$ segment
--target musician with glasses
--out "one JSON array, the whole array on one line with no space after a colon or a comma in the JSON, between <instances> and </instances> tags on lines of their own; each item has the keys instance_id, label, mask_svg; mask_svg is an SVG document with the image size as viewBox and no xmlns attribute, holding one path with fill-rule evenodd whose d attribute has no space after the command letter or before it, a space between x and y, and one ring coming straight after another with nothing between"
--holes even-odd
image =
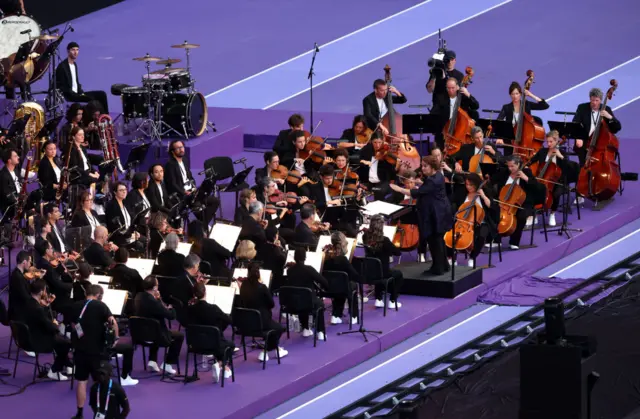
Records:
<instances>
[{"instance_id":1,"label":"musician with glasses","mask_svg":"<svg viewBox=\"0 0 640 419\"><path fill-rule=\"evenodd\" d=\"M94 100L99 101L106 114L108 112L108 102L106 93L103 91L84 91L79 81L77 60L79 53L79 45L75 42L70 42L67 46L67 59L62 61L56 69L56 88L61 91L65 99L70 102L89 102Z\"/></svg>"}]
</instances>

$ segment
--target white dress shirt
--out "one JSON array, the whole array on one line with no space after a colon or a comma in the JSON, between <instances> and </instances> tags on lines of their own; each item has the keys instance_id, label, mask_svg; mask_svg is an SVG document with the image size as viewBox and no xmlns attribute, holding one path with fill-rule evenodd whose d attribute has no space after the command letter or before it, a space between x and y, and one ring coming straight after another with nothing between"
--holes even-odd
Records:
<instances>
[{"instance_id":1,"label":"white dress shirt","mask_svg":"<svg viewBox=\"0 0 640 419\"><path fill-rule=\"evenodd\" d=\"M62 239L56 224L54 222L52 225L52 230L56 236L60 244L61 252L61 253L65 253L66 252L66 248L63 240Z\"/></svg>"},{"instance_id":2,"label":"white dress shirt","mask_svg":"<svg viewBox=\"0 0 640 419\"><path fill-rule=\"evenodd\" d=\"M449 98L450 104L450 112L449 119L452 119L454 110L457 97L453 97L455 98Z\"/></svg>"},{"instance_id":3,"label":"white dress shirt","mask_svg":"<svg viewBox=\"0 0 640 419\"><path fill-rule=\"evenodd\" d=\"M386 103L384 99L376 98L380 112L379 118L381 119L387 114L388 110Z\"/></svg>"},{"instance_id":4,"label":"white dress shirt","mask_svg":"<svg viewBox=\"0 0 640 419\"><path fill-rule=\"evenodd\" d=\"M595 128L599 118L599 111L593 111L592 109L591 114L591 121L589 135L591 136L595 130Z\"/></svg>"},{"instance_id":5,"label":"white dress shirt","mask_svg":"<svg viewBox=\"0 0 640 419\"><path fill-rule=\"evenodd\" d=\"M78 93L78 83L76 77L76 68L75 64L69 64L70 69L72 85L72 90L74 93Z\"/></svg>"},{"instance_id":6,"label":"white dress shirt","mask_svg":"<svg viewBox=\"0 0 640 419\"><path fill-rule=\"evenodd\" d=\"M16 190L17 193L20 193L21 189L21 185L20 181L14 171L9 171L10 174L13 180Z\"/></svg>"},{"instance_id":7,"label":"white dress shirt","mask_svg":"<svg viewBox=\"0 0 640 419\"><path fill-rule=\"evenodd\" d=\"M380 180L378 176L378 168L379 160L377 160L374 155L371 160L371 165L369 169L369 182L372 183L380 183Z\"/></svg>"},{"instance_id":8,"label":"white dress shirt","mask_svg":"<svg viewBox=\"0 0 640 419\"><path fill-rule=\"evenodd\" d=\"M178 162L178 163L181 173L184 187L184 191L189 191L192 189L192 185L189 178L188 177L186 169L183 161Z\"/></svg>"}]
</instances>

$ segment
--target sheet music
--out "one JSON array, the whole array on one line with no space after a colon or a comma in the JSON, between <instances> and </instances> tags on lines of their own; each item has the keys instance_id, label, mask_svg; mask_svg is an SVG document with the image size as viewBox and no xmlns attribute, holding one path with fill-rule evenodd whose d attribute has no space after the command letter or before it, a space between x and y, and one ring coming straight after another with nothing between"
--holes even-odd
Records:
<instances>
[{"instance_id":1,"label":"sheet music","mask_svg":"<svg viewBox=\"0 0 640 419\"><path fill-rule=\"evenodd\" d=\"M393 242L393 239L397 230L397 226L393 226L385 225L383 228L383 235ZM359 232L357 238L357 246L363 246L363 232ZM370 225L366 224L363 224L359 227L362 229L368 229Z\"/></svg>"},{"instance_id":2,"label":"sheet music","mask_svg":"<svg viewBox=\"0 0 640 419\"><path fill-rule=\"evenodd\" d=\"M116 316L121 315L126 301L129 293L125 290L105 289L102 299L102 302L107 305L113 315Z\"/></svg>"},{"instance_id":3,"label":"sheet music","mask_svg":"<svg viewBox=\"0 0 640 419\"><path fill-rule=\"evenodd\" d=\"M331 244L331 236L325 235L320 235L318 241L317 252L321 252L324 247ZM347 237L348 247L346 258L350 258L355 250L356 244L356 239Z\"/></svg>"},{"instance_id":4,"label":"sheet music","mask_svg":"<svg viewBox=\"0 0 640 419\"><path fill-rule=\"evenodd\" d=\"M216 223L213 227L209 238L214 239L222 246L231 252L233 252L239 236L241 231L241 227L225 224L220 223Z\"/></svg>"},{"instance_id":5,"label":"sheet music","mask_svg":"<svg viewBox=\"0 0 640 419\"><path fill-rule=\"evenodd\" d=\"M226 314L231 315L234 300L235 292L233 288L224 286L206 285L206 301L211 304L215 304L217 306Z\"/></svg>"},{"instance_id":6,"label":"sheet music","mask_svg":"<svg viewBox=\"0 0 640 419\"><path fill-rule=\"evenodd\" d=\"M373 201L364 206L363 209L364 212L370 215L380 214L388 216L404 208L399 205L397 205L382 201Z\"/></svg>"},{"instance_id":7,"label":"sheet music","mask_svg":"<svg viewBox=\"0 0 640 419\"><path fill-rule=\"evenodd\" d=\"M321 272L324 259L324 252L320 251L318 252L306 252L306 256L305 265L312 266L317 272ZM294 256L295 250L288 250L287 257L285 265L294 262ZM287 274L287 270L285 267L284 273L285 277Z\"/></svg>"},{"instance_id":8,"label":"sheet music","mask_svg":"<svg viewBox=\"0 0 640 419\"><path fill-rule=\"evenodd\" d=\"M155 262L153 259L144 259L132 258L127 261L125 265L128 267L138 271L140 275L143 279L150 275L152 272Z\"/></svg>"},{"instance_id":9,"label":"sheet music","mask_svg":"<svg viewBox=\"0 0 640 419\"><path fill-rule=\"evenodd\" d=\"M176 252L185 256L186 258L190 253L190 249L191 251L192 244L190 243L179 242L177 247ZM165 249L166 245L164 241L160 244L159 253L161 252Z\"/></svg>"},{"instance_id":10,"label":"sheet music","mask_svg":"<svg viewBox=\"0 0 640 419\"><path fill-rule=\"evenodd\" d=\"M259 269L261 282L269 288L270 287L270 283L272 276L272 271L265 269ZM248 274L248 269L244 268L235 268L232 275L232 279L242 278L246 278ZM239 293L239 288L238 291Z\"/></svg>"},{"instance_id":11,"label":"sheet music","mask_svg":"<svg viewBox=\"0 0 640 419\"><path fill-rule=\"evenodd\" d=\"M104 275L101 275L91 274L88 279L88 280L91 284L98 285L109 285L112 279L112 277Z\"/></svg>"}]
</instances>

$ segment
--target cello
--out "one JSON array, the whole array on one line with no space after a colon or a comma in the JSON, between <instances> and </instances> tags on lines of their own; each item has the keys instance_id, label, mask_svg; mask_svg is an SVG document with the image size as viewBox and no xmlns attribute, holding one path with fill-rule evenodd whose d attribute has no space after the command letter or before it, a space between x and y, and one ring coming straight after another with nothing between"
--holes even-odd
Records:
<instances>
[{"instance_id":1,"label":"cello","mask_svg":"<svg viewBox=\"0 0 640 419\"><path fill-rule=\"evenodd\" d=\"M619 140L609 129L607 122L600 115L590 140L585 165L581 168L576 188L579 194L594 201L604 201L612 198L620 187L621 179L620 167L617 161L619 146ZM611 80L604 103L601 105L601 109L606 109L607 101L611 99L618 86L617 80Z\"/></svg>"},{"instance_id":2,"label":"cello","mask_svg":"<svg viewBox=\"0 0 640 419\"><path fill-rule=\"evenodd\" d=\"M402 223L399 218L398 220L391 223L396 226L396 231L393 238L392 243L402 251L408 252L417 248L419 243L420 237L418 225L411 223ZM415 184L415 180L411 178L405 178L404 181L405 187L409 189L413 188ZM416 200L410 197L402 201L400 205L413 206L416 204Z\"/></svg>"},{"instance_id":3,"label":"cello","mask_svg":"<svg viewBox=\"0 0 640 419\"><path fill-rule=\"evenodd\" d=\"M518 209L521 209L526 198L526 194L523 188L519 186L515 180L510 185L506 185L501 189L498 202L500 209L500 217L498 227L498 234L501 236L509 236L515 232L517 225L516 213ZM516 173L522 170L525 165L521 162Z\"/></svg>"},{"instance_id":4,"label":"cello","mask_svg":"<svg viewBox=\"0 0 640 419\"><path fill-rule=\"evenodd\" d=\"M454 248L458 251L470 252L473 250L475 226L483 222L485 215L482 205L478 206L477 202L480 197L478 192L489 182L486 178L480 185L475 193L474 198L462 204L456 214L456 221L454 228L445 233L444 238L445 245L450 248Z\"/></svg>"},{"instance_id":5,"label":"cello","mask_svg":"<svg viewBox=\"0 0 640 419\"><path fill-rule=\"evenodd\" d=\"M546 197L544 203L544 209L550 209L553 202L553 189L556 184L561 185L559 181L562 175L562 171L559 165L553 162L553 158L549 158L542 167L537 163L535 163L530 167L533 173L536 177L539 180L544 184L546 191ZM552 149L553 150L557 149L566 139L564 136Z\"/></svg>"},{"instance_id":6,"label":"cello","mask_svg":"<svg viewBox=\"0 0 640 419\"><path fill-rule=\"evenodd\" d=\"M471 118L467 112L460 108L462 98L462 94L459 89L457 95L451 119L445 125L443 129L443 135L445 138L445 156L454 154L458 152L462 144L469 144L473 142L470 134L471 130L475 125L475 121ZM473 68L468 66L465 70L465 75L461 83L461 87L466 87L472 82L471 79L474 74Z\"/></svg>"},{"instance_id":7,"label":"cello","mask_svg":"<svg viewBox=\"0 0 640 419\"><path fill-rule=\"evenodd\" d=\"M387 112L382 119L382 124L388 129L389 134L385 140L390 143L393 150L401 162L412 170L417 170L420 166L420 156L418 151L402 132L402 115L394 111L392 94L389 90L391 86L391 68L387 64L384 69L385 73L385 79L388 88L386 98Z\"/></svg>"},{"instance_id":8,"label":"cello","mask_svg":"<svg viewBox=\"0 0 640 419\"><path fill-rule=\"evenodd\" d=\"M525 162L531 159L536 152L542 147L545 137L545 131L543 127L536 123L532 115L526 113L526 97L523 92L520 102L519 113L517 122L514 128L515 139L513 145L513 154L520 155ZM526 72L527 78L524 84L524 91L529 90L534 81L534 73L531 69Z\"/></svg>"}]
</instances>

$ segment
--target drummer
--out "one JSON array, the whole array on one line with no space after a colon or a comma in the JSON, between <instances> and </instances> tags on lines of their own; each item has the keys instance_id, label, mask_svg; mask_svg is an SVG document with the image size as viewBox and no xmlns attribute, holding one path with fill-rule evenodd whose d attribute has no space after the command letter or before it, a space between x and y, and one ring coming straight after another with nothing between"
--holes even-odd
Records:
<instances>
[{"instance_id":1,"label":"drummer","mask_svg":"<svg viewBox=\"0 0 640 419\"><path fill-rule=\"evenodd\" d=\"M109 112L108 107L107 94L103 91L84 91L79 80L77 60L79 53L79 45L75 42L70 42L67 46L67 59L62 61L58 66L56 70L56 84L58 89L62 92L65 99L70 102L88 102L94 100L99 101L106 114Z\"/></svg>"}]
</instances>

